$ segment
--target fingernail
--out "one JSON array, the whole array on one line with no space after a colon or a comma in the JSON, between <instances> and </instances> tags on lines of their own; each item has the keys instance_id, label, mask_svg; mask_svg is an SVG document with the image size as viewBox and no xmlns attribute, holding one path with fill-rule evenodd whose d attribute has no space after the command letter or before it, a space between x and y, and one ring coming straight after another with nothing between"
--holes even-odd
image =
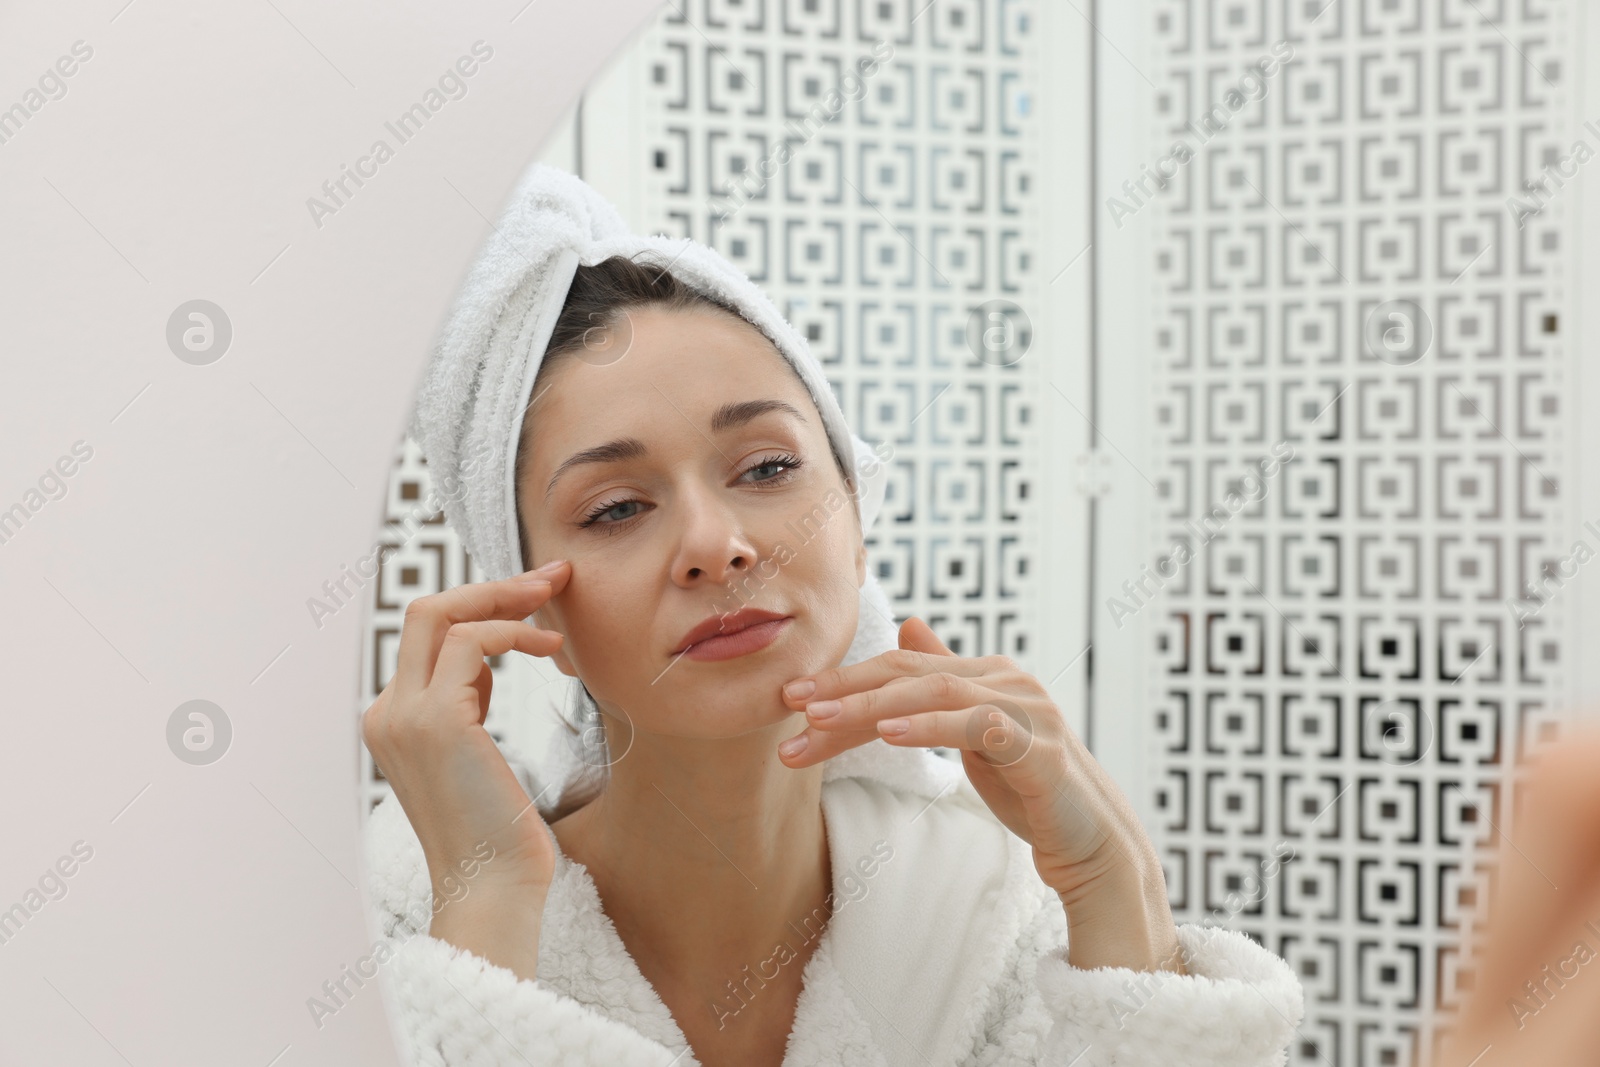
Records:
<instances>
[{"instance_id":1,"label":"fingernail","mask_svg":"<svg viewBox=\"0 0 1600 1067\"><path fill-rule=\"evenodd\" d=\"M784 693L791 700L802 700L812 695L816 690L816 685L814 681L808 679L790 683L784 687Z\"/></svg>"},{"instance_id":2,"label":"fingernail","mask_svg":"<svg viewBox=\"0 0 1600 1067\"><path fill-rule=\"evenodd\" d=\"M791 758L804 751L808 744L808 738L802 734L782 742L777 748L782 756Z\"/></svg>"},{"instance_id":3,"label":"fingernail","mask_svg":"<svg viewBox=\"0 0 1600 1067\"><path fill-rule=\"evenodd\" d=\"M841 702L837 700L827 700L808 704L806 710L807 714L815 719L826 719L837 715L841 709Z\"/></svg>"},{"instance_id":4,"label":"fingernail","mask_svg":"<svg viewBox=\"0 0 1600 1067\"><path fill-rule=\"evenodd\" d=\"M909 719L901 718L880 721L878 725L880 732L887 735L899 735L909 731Z\"/></svg>"},{"instance_id":5,"label":"fingernail","mask_svg":"<svg viewBox=\"0 0 1600 1067\"><path fill-rule=\"evenodd\" d=\"M563 558L546 562L532 573L549 573L553 572L566 562Z\"/></svg>"}]
</instances>

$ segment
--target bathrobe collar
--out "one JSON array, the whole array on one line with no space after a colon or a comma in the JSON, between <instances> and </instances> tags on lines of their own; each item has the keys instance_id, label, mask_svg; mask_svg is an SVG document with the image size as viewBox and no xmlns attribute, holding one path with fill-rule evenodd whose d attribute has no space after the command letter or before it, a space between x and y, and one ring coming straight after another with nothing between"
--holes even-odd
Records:
<instances>
[{"instance_id":1,"label":"bathrobe collar","mask_svg":"<svg viewBox=\"0 0 1600 1067\"><path fill-rule=\"evenodd\" d=\"M878 740L836 756L825 765L821 800L832 866L835 908L806 967L784 1067L841 1062L926 1066L957 1061L976 1038L986 992L995 986L1019 930L1046 903L1026 845L997 821L973 789L959 764L925 749L898 748ZM604 911L587 869L558 852L556 872L546 906L539 960L540 981L631 1026L671 1048L687 1043L661 998L640 972Z\"/></svg>"}]
</instances>

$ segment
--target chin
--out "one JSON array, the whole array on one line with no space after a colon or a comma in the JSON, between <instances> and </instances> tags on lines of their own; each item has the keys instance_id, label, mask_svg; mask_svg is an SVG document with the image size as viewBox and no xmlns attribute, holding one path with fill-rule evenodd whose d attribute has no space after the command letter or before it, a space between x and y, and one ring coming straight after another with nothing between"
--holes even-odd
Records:
<instances>
[{"instance_id":1,"label":"chin","mask_svg":"<svg viewBox=\"0 0 1600 1067\"><path fill-rule=\"evenodd\" d=\"M688 725L688 729L666 731L710 738L731 738L782 723L801 713L784 703L780 687L795 678L811 672L792 661L774 659L754 669L720 675L710 672L686 685L681 680L672 702L683 711L676 721ZM715 669L726 668L728 663L696 664Z\"/></svg>"}]
</instances>

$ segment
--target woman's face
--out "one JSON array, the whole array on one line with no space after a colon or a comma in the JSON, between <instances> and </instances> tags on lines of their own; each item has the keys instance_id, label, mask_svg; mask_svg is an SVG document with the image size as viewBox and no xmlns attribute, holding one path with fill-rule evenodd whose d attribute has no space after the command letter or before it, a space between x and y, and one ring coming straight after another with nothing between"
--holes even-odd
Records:
<instances>
[{"instance_id":1,"label":"woman's face","mask_svg":"<svg viewBox=\"0 0 1600 1067\"><path fill-rule=\"evenodd\" d=\"M730 737L782 722L793 714L780 700L784 682L840 663L854 636L867 555L847 488L834 461L818 411L800 381L765 336L740 318L712 309L677 310L630 308L616 329L596 333L582 356L562 356L533 400L520 502L534 566L559 557L572 561L572 575L563 592L535 616L536 624L564 633L564 646L552 657L564 674L580 676L602 710L645 733L699 738ZM749 606L791 616L772 644L740 656L712 661L677 654L692 626Z\"/></svg>"}]
</instances>

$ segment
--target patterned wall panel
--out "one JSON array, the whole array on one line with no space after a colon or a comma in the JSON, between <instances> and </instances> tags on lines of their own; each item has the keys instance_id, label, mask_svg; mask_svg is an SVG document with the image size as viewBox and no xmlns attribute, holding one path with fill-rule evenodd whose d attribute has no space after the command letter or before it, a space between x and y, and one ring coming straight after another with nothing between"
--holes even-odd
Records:
<instances>
[{"instance_id":1,"label":"patterned wall panel","mask_svg":"<svg viewBox=\"0 0 1600 1067\"><path fill-rule=\"evenodd\" d=\"M1029 665L1036 647L1031 571L1038 544L1034 446L1040 358L1020 358L1031 337L1023 317L981 306L997 300L1028 308L1035 298L1035 12L1026 0L697 0L667 6L616 62L633 67L641 141L617 137L621 117L581 110L576 142L547 159L580 172L601 153L627 152L629 173L644 172L640 228L707 241L750 274L807 337L855 430L889 459L886 508L869 543L869 562L896 608L896 620L919 613L959 655L1010 654ZM364 709L391 675L405 605L412 597L482 578L428 502L432 489L420 451L409 439L399 448L386 519L395 546L376 585L364 667ZM568 683L551 665L523 657L500 657L487 729L535 752L565 699ZM363 749L369 807L388 790Z\"/></svg>"},{"instance_id":2,"label":"patterned wall panel","mask_svg":"<svg viewBox=\"0 0 1600 1067\"><path fill-rule=\"evenodd\" d=\"M1471 913L1493 888L1497 866L1521 861L1503 833L1513 818L1518 755L1550 731L1569 682L1562 601L1538 592L1571 543L1571 394L1569 201L1543 178L1583 132L1573 104L1572 4L1529 0L1157 0L1150 163L1105 205L1114 214L1154 211L1154 348L1158 366L1152 423L1160 459L1152 566L1115 594L1129 610L1157 610L1150 723L1159 747L1155 803L1172 898L1181 918L1230 923L1287 957L1307 989L1307 1014L1289 1063L1348 1065L1424 1063L1436 1037L1435 1009L1451 1010L1470 987Z\"/></svg>"}]
</instances>

